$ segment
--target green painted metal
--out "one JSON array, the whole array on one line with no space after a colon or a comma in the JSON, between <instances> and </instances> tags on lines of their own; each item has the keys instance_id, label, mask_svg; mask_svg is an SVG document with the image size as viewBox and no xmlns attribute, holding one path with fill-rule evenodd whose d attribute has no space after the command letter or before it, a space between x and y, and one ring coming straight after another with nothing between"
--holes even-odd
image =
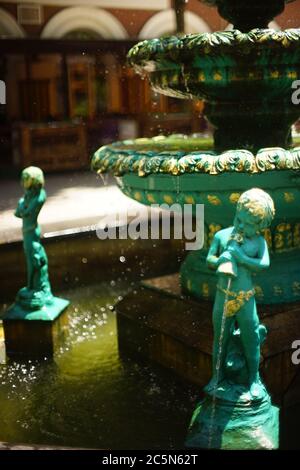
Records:
<instances>
[{"instance_id":1,"label":"green painted metal","mask_svg":"<svg viewBox=\"0 0 300 470\"><path fill-rule=\"evenodd\" d=\"M267 273L257 273L255 277L255 285L258 302L271 304L300 301L300 226L299 215L300 197L299 186L300 182L299 173L293 170L279 171L268 170L252 174L225 171L215 176L209 173L185 173L180 176L174 176L156 173L143 178L134 173L129 173L118 178L118 183L124 194L144 204L181 204L192 204L194 208L198 204L205 204L205 245L203 250L189 253L182 265L180 271L182 288L184 292L200 299L213 299L215 294L215 285L213 273L206 267L206 254L215 232L229 225L234 216L237 200L243 191L256 187L266 190L274 200L276 213L270 228L265 233L271 254L271 266Z\"/></svg>"},{"instance_id":2,"label":"green painted metal","mask_svg":"<svg viewBox=\"0 0 300 470\"><path fill-rule=\"evenodd\" d=\"M249 406L249 402L241 403L234 401L230 402L221 398L217 402L214 424L211 424L211 417L213 402L212 397L207 397L197 408L194 413L188 436L185 443L187 447L204 449L207 448L229 450L272 450L278 448L279 438L279 412L278 408L272 405L269 398L267 396L257 403ZM233 387L237 395L243 392L242 386L238 389L229 383L228 387L232 391Z\"/></svg>"},{"instance_id":3,"label":"green painted metal","mask_svg":"<svg viewBox=\"0 0 300 470\"><path fill-rule=\"evenodd\" d=\"M91 163L92 170L101 173L111 172L116 176L121 176L132 173L142 177L154 174L179 175L198 173L205 173L213 175L218 175L224 173L238 173L255 174L278 170L300 170L300 147L296 145L300 140L294 140L292 149L286 149L278 147L263 148L254 153L246 149L234 150L228 150L220 153L213 150L212 140L208 138L201 138L177 134L168 136L160 136L152 138L143 138L114 143L102 147L94 153Z\"/></svg>"},{"instance_id":4,"label":"green painted metal","mask_svg":"<svg viewBox=\"0 0 300 470\"><path fill-rule=\"evenodd\" d=\"M207 395L203 403L196 411L192 419L190 433L187 440L187 445L204 448L242 449L271 449L278 448L278 411L271 404L271 400L259 376L260 346L267 336L266 327L260 325L256 307L253 274L264 270L269 267L270 261L267 244L262 232L270 225L274 215L274 205L269 195L260 189L255 188L242 194L238 201L233 226L217 232L214 237L207 258L207 264L217 273L217 287L213 311L214 342L213 347L213 373L211 381L204 389Z\"/></svg>"},{"instance_id":5,"label":"green painted metal","mask_svg":"<svg viewBox=\"0 0 300 470\"><path fill-rule=\"evenodd\" d=\"M15 303L8 309L3 318L5 320L13 320L17 319L30 320L53 320L68 306L69 301L57 298L53 296L49 279L48 270L48 260L46 252L41 243L41 231L37 221L40 211L46 200L46 193L44 189L44 176L42 170L37 167L28 167L23 170L21 180L25 193L19 201L15 212L15 216L22 219L23 244L27 270L27 283L26 287L21 288L17 294Z\"/></svg>"},{"instance_id":6,"label":"green painted metal","mask_svg":"<svg viewBox=\"0 0 300 470\"><path fill-rule=\"evenodd\" d=\"M129 62L139 74L148 75L155 91L178 98L199 98L205 101L204 113L214 127L214 145L203 148L203 142L178 136L120 142L101 148L93 157L92 168L99 173L112 172L117 178L121 191L143 204L205 204L206 249L189 255L181 267L181 280L184 291L201 299L215 298L213 317L215 333L213 379L206 389L206 398L195 412L186 444L192 447L239 449L273 449L278 447L278 409L272 406L270 398L258 375L260 346L267 332L258 321L255 296L260 303L278 303L300 300L299 149L294 146L291 137L291 126L300 116L300 108L292 103L293 83L300 78L300 28L277 32L267 28L268 22L284 9L285 0L260 1L234 0L202 0L208 4L217 7L221 15L236 26L233 31L175 36L141 42L132 48L128 56ZM215 267L218 271L218 285L216 290L214 275L205 262L207 257L210 263L215 258ZM261 194L262 189L267 191L275 203L276 213L272 223L270 197ZM263 275L257 267L268 267L270 250L272 263L268 273ZM238 203L234 226L227 228L234 215ZM256 191L245 192L254 187ZM238 228L242 222L243 230Z\"/></svg>"},{"instance_id":7,"label":"green painted metal","mask_svg":"<svg viewBox=\"0 0 300 470\"><path fill-rule=\"evenodd\" d=\"M24 307L23 303L19 301L18 296L15 303L8 309L3 318L3 320L19 320L34 321L52 322L58 318L63 311L67 308L70 302L68 300L57 297L52 296L51 300L44 304L42 307L35 310L31 310L27 307L28 306Z\"/></svg>"},{"instance_id":8,"label":"green painted metal","mask_svg":"<svg viewBox=\"0 0 300 470\"><path fill-rule=\"evenodd\" d=\"M139 74L147 74L155 90L166 95L181 98L200 98L206 101L204 113L215 129L214 136L216 152L232 149L245 149L255 152L264 147L277 147L289 148L291 144L290 126L300 117L300 108L292 103L292 83L300 77L300 29L291 29L280 32L268 29L254 29L247 33L237 30L212 33L193 34L177 37L170 37L140 42L129 51L129 62Z\"/></svg>"},{"instance_id":9,"label":"green painted metal","mask_svg":"<svg viewBox=\"0 0 300 470\"><path fill-rule=\"evenodd\" d=\"M154 89L168 95L180 97L200 97L206 101L205 113L215 126L214 144L192 137L174 136L119 142L103 147L92 158L92 168L100 174L109 171L118 177L119 185L124 193L145 204L159 203L205 204L205 216L207 247L215 230L228 225L233 215L235 204L241 192L255 186L267 190L275 201L277 214L267 235L272 257L272 267L267 276L257 276L257 289L259 302L270 303L292 302L300 299L300 247L298 206L300 202L299 193L299 181L300 156L297 142L292 142L290 136L290 125L300 116L300 107L292 104L292 84L300 75L300 30L275 31L255 29L245 34L237 30L208 34L200 34L156 39L139 43L129 52L129 61L139 73L148 73ZM205 252L189 254L181 269L182 290L198 298L213 298L214 287L205 268ZM291 252L284 264L282 253Z\"/></svg>"}]
</instances>

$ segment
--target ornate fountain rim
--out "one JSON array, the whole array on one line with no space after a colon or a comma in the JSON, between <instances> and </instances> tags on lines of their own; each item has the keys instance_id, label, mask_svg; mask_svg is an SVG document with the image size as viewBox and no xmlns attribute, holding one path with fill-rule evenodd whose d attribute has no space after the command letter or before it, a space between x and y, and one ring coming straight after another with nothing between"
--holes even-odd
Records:
<instances>
[{"instance_id":1,"label":"ornate fountain rim","mask_svg":"<svg viewBox=\"0 0 300 470\"><path fill-rule=\"evenodd\" d=\"M241 173L254 174L277 170L300 170L300 146L289 150L277 147L260 149L256 154L244 149L230 150L220 153L208 150L188 152L168 149L168 141L172 148L171 143L175 136L166 136L122 141L116 142L102 147L94 153L91 164L93 170L99 173L111 173L116 176L120 176L130 173L134 173L141 177L153 174L167 174L172 175L195 174L200 173L214 175L225 173ZM163 151L158 151L160 145Z\"/></svg>"},{"instance_id":2,"label":"ornate fountain rim","mask_svg":"<svg viewBox=\"0 0 300 470\"><path fill-rule=\"evenodd\" d=\"M281 47L285 49L299 47L300 35L300 29L293 28L282 31L277 31L270 29L254 29L247 33L243 33L239 30L225 31L210 33L191 34L180 36L171 36L163 38L142 41L136 44L128 53L128 60L130 65L134 67L139 71L139 66L142 67L148 62L155 62L158 58L166 61L176 59L176 54L192 52L195 49L196 54L205 53L222 53L230 51L235 54L247 54L253 51L258 52L258 46L266 46Z\"/></svg>"}]
</instances>

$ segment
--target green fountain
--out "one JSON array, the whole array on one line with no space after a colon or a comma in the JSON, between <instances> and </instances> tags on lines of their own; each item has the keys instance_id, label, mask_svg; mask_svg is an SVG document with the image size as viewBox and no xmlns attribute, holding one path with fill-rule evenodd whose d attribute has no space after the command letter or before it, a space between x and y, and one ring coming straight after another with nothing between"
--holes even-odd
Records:
<instances>
[{"instance_id":1,"label":"green fountain","mask_svg":"<svg viewBox=\"0 0 300 470\"><path fill-rule=\"evenodd\" d=\"M243 191L255 187L266 189L273 199L276 207L276 217L266 233L272 259L271 267L267 274L255 276L258 303L280 303L300 300L300 221L299 216L300 196L299 187L300 149L292 142L291 127L300 115L300 107L292 103L293 82L300 78L300 30L275 31L267 28L268 22L284 8L284 0L252 1L212 0L205 2L217 7L221 15L236 26L232 31L166 37L138 43L128 54L129 62L139 74L147 74L155 90L166 95L179 98L201 99L205 101L205 115L214 128L214 145L196 137L162 136L117 142L99 149L93 156L92 167L98 173L110 172L117 176L120 188L127 195L144 204L162 203L205 204L206 249L208 249L215 232L231 223L238 198ZM181 290L199 299L213 299L215 292L214 274L206 267L206 250L188 255L181 268Z\"/></svg>"},{"instance_id":2,"label":"green fountain","mask_svg":"<svg viewBox=\"0 0 300 470\"><path fill-rule=\"evenodd\" d=\"M300 107L293 104L294 82L300 78L300 29L277 31L268 28L269 22L283 11L287 0L201 0L218 9L221 16L235 26L231 31L173 36L141 42L129 51L128 60L137 72L148 76L155 91L172 97L205 100L204 113L214 129L214 142L196 137L173 135L122 141L100 148L92 157L92 169L98 173L110 172L116 176L120 189L128 196L144 204L191 204L196 211L196 204L205 204L205 248L188 254L180 269L181 292L198 301L197 308L186 302L182 308L188 313L185 320L179 313L168 317L170 322L181 322L175 333L172 368L176 368L180 355L186 354L185 360L192 360L191 348L187 353L177 339L190 321L190 332L197 321L197 315L191 316L193 308L199 311L199 321L204 329L199 337L204 344L207 321L203 318L212 308L211 300L215 299L213 318L214 326L213 379L206 388L206 398L194 415L186 445L194 447L235 448L276 448L278 444L278 409L274 407L258 373L260 345L266 337L266 329L259 323L256 313L256 302L268 310L267 324L282 330L270 342L278 344L280 363L272 362L285 385L291 379L285 374L291 358L283 359L293 340L299 316L300 284L300 176L300 149L292 139L291 127L300 116ZM270 253L271 264L269 270L254 269L241 280L242 248L244 237L251 239L242 229L242 236L227 236L238 225L237 217L241 209L246 210L243 222L256 227L254 238L263 235L266 242L265 253ZM129 319L144 324L137 330L141 341L142 328L152 328L147 340L152 341L154 320L152 315L148 323L137 310L135 319L130 312L137 307L131 299L124 308ZM156 342L150 357L160 357L160 363L167 364L172 347L162 360L162 352L153 353L160 343ZM162 344L166 337L166 315L162 309L163 326L158 336ZM223 248L218 254L221 264L212 263L217 239ZM133 323L126 320L125 327L128 340L134 337ZM251 193L259 212L252 211L249 201L243 207L243 201ZM253 250L257 240L252 243L252 254L247 256L247 263L252 266L250 258L259 256ZM222 282L216 282L216 267L218 275L224 267ZM186 334L186 342L195 349L195 341ZM277 211L267 216L272 200ZM243 315L250 320L248 334ZM200 360L202 376L206 359ZM203 344L203 351L208 355L208 348ZM165 301L165 310L171 301ZM144 307L139 299L139 309ZM266 268L270 262L262 262ZM222 253L228 251L227 259Z\"/></svg>"}]
</instances>

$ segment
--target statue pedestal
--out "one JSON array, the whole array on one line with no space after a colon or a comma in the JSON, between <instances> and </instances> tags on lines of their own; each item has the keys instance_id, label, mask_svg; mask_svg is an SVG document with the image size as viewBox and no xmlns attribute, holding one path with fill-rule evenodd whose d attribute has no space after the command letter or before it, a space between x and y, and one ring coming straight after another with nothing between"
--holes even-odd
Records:
<instances>
[{"instance_id":1,"label":"statue pedestal","mask_svg":"<svg viewBox=\"0 0 300 470\"><path fill-rule=\"evenodd\" d=\"M279 409L271 404L271 400L263 385L261 396L255 400L251 400L249 393L244 386L227 382L221 384L216 392L215 398L212 394L207 394L203 402L199 404L194 413L191 422L188 435L185 443L187 447L207 449L244 450L268 450L277 449L279 445Z\"/></svg>"},{"instance_id":2,"label":"statue pedestal","mask_svg":"<svg viewBox=\"0 0 300 470\"><path fill-rule=\"evenodd\" d=\"M40 309L32 311L28 311L18 303L13 304L6 312L3 318L3 324L6 352L7 356L12 357L20 356L39 357L52 356L63 339L68 321L66 309L70 301L53 296L53 301Z\"/></svg>"}]
</instances>

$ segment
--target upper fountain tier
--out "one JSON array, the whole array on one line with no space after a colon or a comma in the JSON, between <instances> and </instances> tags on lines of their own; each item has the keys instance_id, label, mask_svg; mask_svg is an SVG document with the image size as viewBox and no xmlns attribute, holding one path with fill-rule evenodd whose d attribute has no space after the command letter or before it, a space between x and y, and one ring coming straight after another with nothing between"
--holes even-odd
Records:
<instances>
[{"instance_id":1,"label":"upper fountain tier","mask_svg":"<svg viewBox=\"0 0 300 470\"><path fill-rule=\"evenodd\" d=\"M292 101L293 89L293 82L300 78L300 29L291 29L284 31L277 31L269 29L254 29L246 33L236 30L168 37L141 42L132 48L129 54L129 62L137 72L148 75L153 88L160 93L179 98L199 98L205 101L205 114L215 128L214 138L216 151L222 151L234 148L245 148L254 152L260 148L277 146L286 148L290 146L291 125L300 117L300 106L296 106Z\"/></svg>"},{"instance_id":2,"label":"upper fountain tier","mask_svg":"<svg viewBox=\"0 0 300 470\"><path fill-rule=\"evenodd\" d=\"M217 7L220 15L234 25L235 28L241 31L246 32L256 27L263 28L267 28L270 21L284 10L285 3L293 2L295 0L199 0L211 6Z\"/></svg>"}]
</instances>

